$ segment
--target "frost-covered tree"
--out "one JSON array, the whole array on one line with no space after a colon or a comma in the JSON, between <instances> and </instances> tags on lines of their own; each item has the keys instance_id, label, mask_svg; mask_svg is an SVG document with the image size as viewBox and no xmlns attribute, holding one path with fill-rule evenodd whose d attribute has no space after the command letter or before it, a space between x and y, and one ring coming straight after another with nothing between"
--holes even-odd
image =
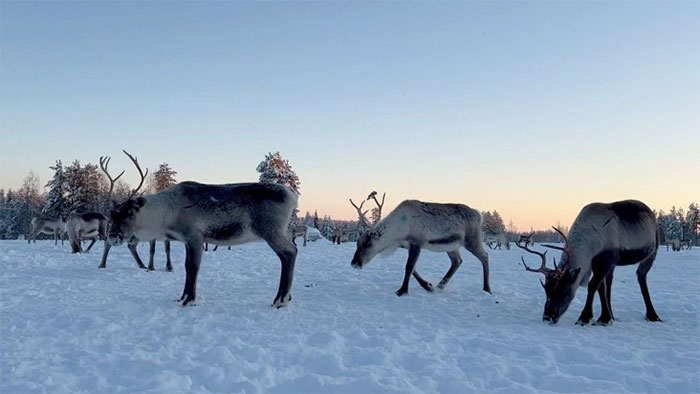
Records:
<instances>
[{"instance_id":1,"label":"frost-covered tree","mask_svg":"<svg viewBox=\"0 0 700 394\"><path fill-rule=\"evenodd\" d=\"M166 189L176 184L176 180L175 175L178 173L170 167L168 163L163 163L159 165L158 170L154 172L152 180L154 192L158 192Z\"/></svg>"},{"instance_id":2,"label":"frost-covered tree","mask_svg":"<svg viewBox=\"0 0 700 394\"><path fill-rule=\"evenodd\" d=\"M17 201L15 205L16 208L13 223L13 229L16 234L23 234L28 235L31 229L31 221L33 217L38 216L45 202L45 197L41 192L39 186L39 177L33 172L31 172L24 178L22 186L17 192Z\"/></svg>"},{"instance_id":3,"label":"frost-covered tree","mask_svg":"<svg viewBox=\"0 0 700 394\"><path fill-rule=\"evenodd\" d=\"M315 210L313 215L312 218L312 222L311 226L315 228L319 229L320 225L320 223L319 216L317 210Z\"/></svg>"},{"instance_id":4,"label":"frost-covered tree","mask_svg":"<svg viewBox=\"0 0 700 394\"><path fill-rule=\"evenodd\" d=\"M63 166L61 160L56 160L56 165L48 167L54 171L54 176L44 187L49 189L46 199L46 203L42 210L42 215L57 218L67 213L67 202L65 198L66 194L66 179Z\"/></svg>"},{"instance_id":5,"label":"frost-covered tree","mask_svg":"<svg viewBox=\"0 0 700 394\"><path fill-rule=\"evenodd\" d=\"M329 215L324 215L319 230L324 238L328 239L332 239L336 226Z\"/></svg>"},{"instance_id":6,"label":"frost-covered tree","mask_svg":"<svg viewBox=\"0 0 700 394\"><path fill-rule=\"evenodd\" d=\"M688 237L696 238L700 232L700 208L697 203L691 203L688 208L685 219Z\"/></svg>"},{"instance_id":7,"label":"frost-covered tree","mask_svg":"<svg viewBox=\"0 0 700 394\"><path fill-rule=\"evenodd\" d=\"M505 233L505 226L503 220L498 212L494 210L493 212L486 211L482 213L483 222L482 223L482 228L484 232L494 233L498 234Z\"/></svg>"},{"instance_id":8,"label":"frost-covered tree","mask_svg":"<svg viewBox=\"0 0 700 394\"><path fill-rule=\"evenodd\" d=\"M260 173L259 180L261 182L275 183L287 186L299 194L300 182L298 177L287 160L282 158L279 152L267 154L263 161L257 166L256 170Z\"/></svg>"}]
</instances>

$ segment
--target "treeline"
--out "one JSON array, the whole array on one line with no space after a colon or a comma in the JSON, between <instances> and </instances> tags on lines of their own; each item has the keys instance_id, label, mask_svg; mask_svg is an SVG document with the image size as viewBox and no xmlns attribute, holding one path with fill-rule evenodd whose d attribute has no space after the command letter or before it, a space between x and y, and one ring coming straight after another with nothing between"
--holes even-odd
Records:
<instances>
[{"instance_id":1,"label":"treeline","mask_svg":"<svg viewBox=\"0 0 700 394\"><path fill-rule=\"evenodd\" d=\"M29 235L32 217L42 216L54 218L67 217L72 213L95 212L105 212L110 208L108 198L110 184L97 165L90 163L83 165L77 159L65 167L61 160L57 160L55 165L48 167L54 171L52 179L41 189L37 175L32 172L23 180L22 186L18 189L0 189L0 239L16 239L21 235ZM146 193L157 191L175 183L174 175L177 173L171 169L167 163L163 163L151 176L147 185ZM131 190L129 184L118 179L114 186L111 199L115 201L123 201Z\"/></svg>"},{"instance_id":2,"label":"treeline","mask_svg":"<svg viewBox=\"0 0 700 394\"><path fill-rule=\"evenodd\" d=\"M661 235L661 243L665 243L670 240L679 240L692 239L694 245L698 245L700 232L700 209L697 203L691 203L686 211L682 208L677 208L673 206L668 214L662 210L655 212Z\"/></svg>"}]
</instances>

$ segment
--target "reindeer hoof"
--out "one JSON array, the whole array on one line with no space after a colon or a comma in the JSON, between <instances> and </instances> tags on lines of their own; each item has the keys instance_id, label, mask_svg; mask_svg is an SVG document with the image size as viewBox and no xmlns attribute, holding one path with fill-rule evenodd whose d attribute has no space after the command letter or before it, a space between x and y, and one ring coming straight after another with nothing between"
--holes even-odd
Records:
<instances>
[{"instance_id":1,"label":"reindeer hoof","mask_svg":"<svg viewBox=\"0 0 700 394\"><path fill-rule=\"evenodd\" d=\"M102 264L97 267L101 269L107 268L106 267L106 265L102 265Z\"/></svg>"},{"instance_id":2,"label":"reindeer hoof","mask_svg":"<svg viewBox=\"0 0 700 394\"><path fill-rule=\"evenodd\" d=\"M183 307L189 305L187 304L191 304L192 306L196 305L194 304L195 298L188 295L187 296L182 302L182 305Z\"/></svg>"},{"instance_id":3,"label":"reindeer hoof","mask_svg":"<svg viewBox=\"0 0 700 394\"><path fill-rule=\"evenodd\" d=\"M594 325L599 326L608 326L612 324L613 320L611 319L605 319L599 318L594 324Z\"/></svg>"},{"instance_id":4,"label":"reindeer hoof","mask_svg":"<svg viewBox=\"0 0 700 394\"><path fill-rule=\"evenodd\" d=\"M433 283L427 282L425 286L423 286L424 289L429 292L433 292L434 290L434 288L432 284Z\"/></svg>"},{"instance_id":5,"label":"reindeer hoof","mask_svg":"<svg viewBox=\"0 0 700 394\"><path fill-rule=\"evenodd\" d=\"M288 306L288 305L292 298L291 294L289 294L285 297L279 298L276 298L271 306L276 308L279 309Z\"/></svg>"},{"instance_id":6,"label":"reindeer hoof","mask_svg":"<svg viewBox=\"0 0 700 394\"><path fill-rule=\"evenodd\" d=\"M408 290L401 288L395 292L396 295L400 297L406 294L408 294Z\"/></svg>"},{"instance_id":7,"label":"reindeer hoof","mask_svg":"<svg viewBox=\"0 0 700 394\"><path fill-rule=\"evenodd\" d=\"M150 266L146 269L149 271L155 271L155 268Z\"/></svg>"},{"instance_id":8,"label":"reindeer hoof","mask_svg":"<svg viewBox=\"0 0 700 394\"><path fill-rule=\"evenodd\" d=\"M664 321L657 316L659 315L655 315L651 316L646 316L646 320L650 322L662 322Z\"/></svg>"},{"instance_id":9,"label":"reindeer hoof","mask_svg":"<svg viewBox=\"0 0 700 394\"><path fill-rule=\"evenodd\" d=\"M579 319L576 323L576 325L583 326L590 325L590 320L588 319L582 320L584 319Z\"/></svg>"}]
</instances>

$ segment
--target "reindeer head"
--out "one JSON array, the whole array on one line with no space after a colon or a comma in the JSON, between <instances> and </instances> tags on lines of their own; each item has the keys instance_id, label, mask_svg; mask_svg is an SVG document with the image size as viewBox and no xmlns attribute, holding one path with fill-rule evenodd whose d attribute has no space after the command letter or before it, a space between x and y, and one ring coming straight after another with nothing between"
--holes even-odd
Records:
<instances>
[{"instance_id":1,"label":"reindeer head","mask_svg":"<svg viewBox=\"0 0 700 394\"><path fill-rule=\"evenodd\" d=\"M361 269L366 264L370 262L381 250L378 244L381 235L382 234L376 231L370 230L361 235L357 243L357 248L350 265L354 268Z\"/></svg>"},{"instance_id":2,"label":"reindeer head","mask_svg":"<svg viewBox=\"0 0 700 394\"><path fill-rule=\"evenodd\" d=\"M141 180L138 186L129 195L125 201L120 204L112 200L113 206L109 214L110 221L108 235L108 242L113 245L119 245L131 238L135 232L136 218L141 207L145 206L146 200L144 197L140 197L134 198L143 184L148 173L148 169L144 172L141 168L136 157L133 156L124 150L123 152L129 157L136 167L140 174ZM114 184L119 177L124 174L124 170L120 175L113 179L108 173L107 168L110 158L106 158L100 157L100 166L107 176L110 182L110 188L108 200L111 196Z\"/></svg>"},{"instance_id":3,"label":"reindeer head","mask_svg":"<svg viewBox=\"0 0 700 394\"><path fill-rule=\"evenodd\" d=\"M542 253L530 249L528 245L533 234L527 237L521 237L516 246L530 253L540 256L541 260L541 266L535 269L528 267L521 255L521 259L526 270L532 272L538 272L545 275L545 280L540 282L546 294L546 300L543 315L543 320L555 325L567 309L575 294L576 281L581 269L578 268L571 270L568 263L570 258L568 245L568 241L562 232L558 229L554 228L563 238L566 246L562 247L551 245L542 245L553 249L562 250L562 255L559 266L553 258L554 269L550 269L546 267L546 251Z\"/></svg>"},{"instance_id":4,"label":"reindeer head","mask_svg":"<svg viewBox=\"0 0 700 394\"><path fill-rule=\"evenodd\" d=\"M352 267L360 269L377 255L382 249L378 243L381 237L381 231L375 230L375 225L381 218L381 211L383 207L386 193L384 193L381 203L376 199L377 191L372 191L364 202L357 206L350 198L350 202L357 211L360 224L369 230L361 235L357 243L357 248L351 263ZM366 218L366 214L369 210L362 211L363 204L372 198L377 206L372 218L376 219L374 224Z\"/></svg>"}]
</instances>

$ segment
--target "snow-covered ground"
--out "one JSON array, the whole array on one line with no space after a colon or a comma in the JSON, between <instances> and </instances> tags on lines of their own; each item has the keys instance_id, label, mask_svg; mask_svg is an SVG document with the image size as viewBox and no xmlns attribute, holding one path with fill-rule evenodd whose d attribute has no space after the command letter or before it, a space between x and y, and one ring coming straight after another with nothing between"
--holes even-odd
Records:
<instances>
[{"instance_id":1,"label":"snow-covered ground","mask_svg":"<svg viewBox=\"0 0 700 394\"><path fill-rule=\"evenodd\" d=\"M662 249L649 275L650 294L663 323L646 323L634 266L616 269L612 302L617 321L610 327L574 326L586 295L582 288L558 325L550 326L541 321L544 296L537 274L524 272L519 260L520 250L490 251L492 296L482 291L481 265L463 249L464 263L444 292L427 293L412 279L409 295L401 298L394 295L402 279L406 251L400 250L388 258L375 260L361 271L349 267L355 244L335 246L324 240L299 248L291 307L279 310L270 308L278 283L280 262L266 245L257 243L205 253L200 273L196 306L183 308L173 300L180 296L184 283L184 250L180 244L173 244L174 272L164 272L162 244L158 244L155 273L138 269L125 247L113 248L106 269L98 269L101 243L89 254L71 256L68 245L55 247L50 240L30 245L20 241L0 241L0 392L5 393L44 392L398 392L700 392L700 248L676 253ZM426 278L436 284L450 265L447 255L423 252L416 268ZM147 245L141 244L140 254L147 258Z\"/></svg>"}]
</instances>

